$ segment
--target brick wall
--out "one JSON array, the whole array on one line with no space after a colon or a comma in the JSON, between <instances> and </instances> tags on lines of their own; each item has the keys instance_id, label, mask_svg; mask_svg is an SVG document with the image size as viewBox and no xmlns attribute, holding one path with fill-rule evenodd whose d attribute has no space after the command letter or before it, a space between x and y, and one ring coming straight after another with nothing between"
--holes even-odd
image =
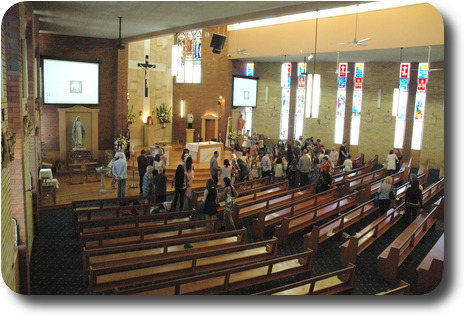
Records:
<instances>
[{"instance_id":1,"label":"brick wall","mask_svg":"<svg viewBox=\"0 0 464 315\"><path fill-rule=\"evenodd\" d=\"M395 122L394 118L390 121L384 118L391 116L393 89L398 86L399 63L366 63L363 90L363 102L359 146L351 148L353 152L362 153L369 159L378 153L381 163L393 146ZM444 162L444 111L442 110L444 97L444 71L437 71L430 74L424 124L424 132L422 149L419 153L420 161L415 161L416 165L429 159L432 168L438 169ZM281 63L255 63L255 75L260 77L258 88L258 106L253 112L253 127L258 133L262 133L272 138L279 138L281 96L280 77L280 69ZM327 149L331 148L334 143L335 113L336 95L337 86L336 63L321 62L317 63L317 73L321 74L321 106L318 118L304 118L304 138L313 136L321 139ZM264 101L265 86L269 86L269 101L266 105ZM382 89L381 106L377 108L378 89ZM443 68L443 64L432 64L430 68ZM405 132L412 135L412 124ZM373 120L365 119L369 111ZM344 139L349 139L349 135L345 134ZM432 120L432 112L437 118ZM411 102L410 107L414 106Z\"/></svg>"},{"instance_id":2,"label":"brick wall","mask_svg":"<svg viewBox=\"0 0 464 315\"><path fill-rule=\"evenodd\" d=\"M199 133L201 133L201 116L208 114L213 114L219 116L219 131L222 135L223 142L227 125L227 118L231 115L232 79L232 75L234 67L232 62L227 57L228 45L227 40L221 54L212 54L212 48L209 47L212 36L204 37L202 41L202 80L200 84L174 83L173 90L173 125L172 138L176 143L180 138L185 142L185 130L187 127L186 115L183 119L180 116L180 101L185 100L185 115L191 111L194 116L194 120L193 127L195 131L194 137L196 142ZM226 100L222 105L218 105L217 101L220 95ZM216 30L211 29L209 30L204 30L203 35L208 31L211 35Z\"/></svg>"},{"instance_id":3,"label":"brick wall","mask_svg":"<svg viewBox=\"0 0 464 315\"><path fill-rule=\"evenodd\" d=\"M100 109L99 116L99 150L108 150L113 148L113 139L115 135L116 125L116 119L124 119L126 114L118 112L118 106L122 106L118 102L118 86L124 86L124 84L118 82L118 51L116 47L116 41L98 38L93 38L53 35L50 34L40 34L39 39L39 49L41 55L73 59L96 60L101 61L100 68L100 105L85 105L91 108L96 108ZM63 107L72 107L65 105L42 105L42 128L41 135L47 151L59 151L58 108ZM125 124L120 122L121 126Z\"/></svg>"}]
</instances>

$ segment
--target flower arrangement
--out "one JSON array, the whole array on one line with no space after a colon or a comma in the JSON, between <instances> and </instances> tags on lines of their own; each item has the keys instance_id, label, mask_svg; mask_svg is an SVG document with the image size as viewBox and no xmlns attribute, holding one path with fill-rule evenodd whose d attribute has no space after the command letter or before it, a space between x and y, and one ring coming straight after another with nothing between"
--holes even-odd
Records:
<instances>
[{"instance_id":1,"label":"flower arrangement","mask_svg":"<svg viewBox=\"0 0 464 315\"><path fill-rule=\"evenodd\" d=\"M229 139L233 140L237 139L237 135L238 136L236 131L231 131L229 134Z\"/></svg>"},{"instance_id":2,"label":"flower arrangement","mask_svg":"<svg viewBox=\"0 0 464 315\"><path fill-rule=\"evenodd\" d=\"M127 120L129 124L132 124L136 119L136 118L133 112L133 105L132 105L131 109L128 113L127 116Z\"/></svg>"},{"instance_id":3,"label":"flower arrangement","mask_svg":"<svg viewBox=\"0 0 464 315\"><path fill-rule=\"evenodd\" d=\"M171 122L171 108L168 108L165 103L162 103L161 106L156 108L156 114L158 118L161 123L167 123Z\"/></svg>"},{"instance_id":4,"label":"flower arrangement","mask_svg":"<svg viewBox=\"0 0 464 315\"><path fill-rule=\"evenodd\" d=\"M128 148L127 147L129 140L127 137L121 134L119 136L115 138L114 144L116 145L120 142L121 142L124 148Z\"/></svg>"}]
</instances>

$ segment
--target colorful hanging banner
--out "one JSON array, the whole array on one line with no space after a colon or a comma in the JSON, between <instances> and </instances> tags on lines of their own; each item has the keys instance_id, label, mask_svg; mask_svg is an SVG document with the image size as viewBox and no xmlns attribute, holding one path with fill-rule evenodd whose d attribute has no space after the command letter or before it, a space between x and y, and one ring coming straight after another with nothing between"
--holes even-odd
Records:
<instances>
[{"instance_id":1,"label":"colorful hanging banner","mask_svg":"<svg viewBox=\"0 0 464 315\"><path fill-rule=\"evenodd\" d=\"M429 64L427 63L419 63L418 70L418 78L421 79L428 79L429 68Z\"/></svg>"},{"instance_id":2,"label":"colorful hanging banner","mask_svg":"<svg viewBox=\"0 0 464 315\"><path fill-rule=\"evenodd\" d=\"M345 77L345 78L347 77L348 63L339 63L338 76L341 77Z\"/></svg>"},{"instance_id":3,"label":"colorful hanging banner","mask_svg":"<svg viewBox=\"0 0 464 315\"><path fill-rule=\"evenodd\" d=\"M246 68L247 66L246 75L249 76L254 76L254 63L247 63Z\"/></svg>"},{"instance_id":4,"label":"colorful hanging banner","mask_svg":"<svg viewBox=\"0 0 464 315\"><path fill-rule=\"evenodd\" d=\"M400 68L400 78L405 78L409 79L410 75L410 63L401 63Z\"/></svg>"}]
</instances>

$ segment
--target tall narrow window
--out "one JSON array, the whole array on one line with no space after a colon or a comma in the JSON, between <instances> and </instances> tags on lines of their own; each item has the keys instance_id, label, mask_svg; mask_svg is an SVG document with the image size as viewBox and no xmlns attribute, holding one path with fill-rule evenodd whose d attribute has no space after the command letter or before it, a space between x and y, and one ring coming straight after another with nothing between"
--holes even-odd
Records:
<instances>
[{"instance_id":1,"label":"tall narrow window","mask_svg":"<svg viewBox=\"0 0 464 315\"><path fill-rule=\"evenodd\" d=\"M244 118L246 121L245 126L245 130L252 130L253 109L252 107L251 107L245 107L244 110ZM246 68L246 75L251 77L254 76L254 63L247 63Z\"/></svg>"},{"instance_id":2,"label":"tall narrow window","mask_svg":"<svg viewBox=\"0 0 464 315\"><path fill-rule=\"evenodd\" d=\"M346 102L346 88L348 68L348 63L339 63L338 72L338 87L336 105L335 129L334 134L334 144L343 144L343 136L344 122Z\"/></svg>"},{"instance_id":3,"label":"tall narrow window","mask_svg":"<svg viewBox=\"0 0 464 315\"><path fill-rule=\"evenodd\" d=\"M414 110L414 117L412 138L411 149L416 150L421 150L423 131L423 127L425 111L426 103L427 85L428 81L429 65L428 63L419 63L418 72L418 79Z\"/></svg>"},{"instance_id":4,"label":"tall narrow window","mask_svg":"<svg viewBox=\"0 0 464 315\"><path fill-rule=\"evenodd\" d=\"M177 37L178 51L177 58L181 59L177 64L178 66L176 83L201 83L201 54L202 34L202 30L195 30L193 31L178 33Z\"/></svg>"},{"instance_id":5,"label":"tall narrow window","mask_svg":"<svg viewBox=\"0 0 464 315\"><path fill-rule=\"evenodd\" d=\"M395 135L394 138L394 148L403 148L406 120L406 111L407 107L408 93L410 73L410 63L401 63L400 66L399 87L397 95L397 100L394 99L394 107L397 106L397 108L393 108L392 112L394 111L396 114Z\"/></svg>"},{"instance_id":6,"label":"tall narrow window","mask_svg":"<svg viewBox=\"0 0 464 315\"><path fill-rule=\"evenodd\" d=\"M354 85L353 98L352 110L351 125L350 140L350 144L354 145L358 145L359 143L360 122L361 118L360 114L362 109L362 96L364 68L364 63L355 63Z\"/></svg>"},{"instance_id":7,"label":"tall narrow window","mask_svg":"<svg viewBox=\"0 0 464 315\"><path fill-rule=\"evenodd\" d=\"M282 96L281 109L280 126L279 139L284 140L288 139L289 114L290 102L290 96L291 74L291 63L282 63L281 76Z\"/></svg>"},{"instance_id":8,"label":"tall narrow window","mask_svg":"<svg viewBox=\"0 0 464 315\"><path fill-rule=\"evenodd\" d=\"M298 139L303 136L304 121L305 101L305 92L306 80L305 76L306 72L306 63L298 63L298 86L296 92L296 109L295 113L294 134L294 139Z\"/></svg>"}]
</instances>

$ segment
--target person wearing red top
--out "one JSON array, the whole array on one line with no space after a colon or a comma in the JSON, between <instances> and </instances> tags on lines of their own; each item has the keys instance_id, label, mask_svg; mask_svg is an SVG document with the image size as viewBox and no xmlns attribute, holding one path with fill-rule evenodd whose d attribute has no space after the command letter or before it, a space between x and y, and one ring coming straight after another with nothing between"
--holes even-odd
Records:
<instances>
[{"instance_id":1,"label":"person wearing red top","mask_svg":"<svg viewBox=\"0 0 464 315\"><path fill-rule=\"evenodd\" d=\"M330 173L331 168L331 164L329 163L328 158L329 157L325 156L323 157L323 161L321 165L321 170L324 172L326 172Z\"/></svg>"}]
</instances>

